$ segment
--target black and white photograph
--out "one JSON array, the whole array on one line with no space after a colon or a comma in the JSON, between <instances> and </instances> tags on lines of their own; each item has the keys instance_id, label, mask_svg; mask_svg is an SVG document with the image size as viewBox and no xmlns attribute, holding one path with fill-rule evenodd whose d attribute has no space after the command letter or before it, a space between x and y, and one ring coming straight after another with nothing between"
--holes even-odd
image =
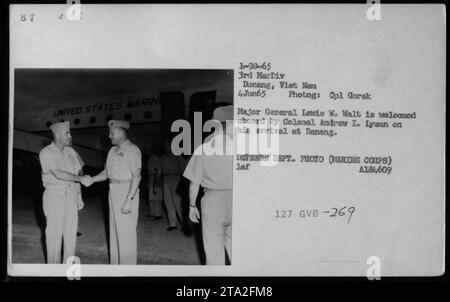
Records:
<instances>
[{"instance_id":1,"label":"black and white photograph","mask_svg":"<svg viewBox=\"0 0 450 302\"><path fill-rule=\"evenodd\" d=\"M209 155L192 155L195 149L215 132L202 132L204 122L213 119L223 122L233 119L233 70L134 69L15 69L13 174L12 185L12 263L34 263L65 264L72 257L78 257L81 264L150 265L224 265L231 262L232 155L213 156L209 159L200 158ZM188 136L180 138L179 128L171 131L177 120L192 128L183 130ZM182 154L172 148L172 143L184 147ZM193 134L195 119L200 126L200 133Z\"/></svg>"},{"instance_id":2,"label":"black and white photograph","mask_svg":"<svg viewBox=\"0 0 450 302\"><path fill-rule=\"evenodd\" d=\"M13 278L61 277L75 280L93 277L136 278L220 277L265 278L357 277L371 282L392 277L439 277L445 274L446 204L445 194L446 86L446 6L441 4L392 4L371 1L351 4L110 4L64 3L53 5L10 5L10 22L7 199L7 272ZM198 293L180 285L177 296L208 296L206 289ZM269 285L248 291L250 295L268 296ZM211 288L210 296L222 292Z\"/></svg>"}]
</instances>

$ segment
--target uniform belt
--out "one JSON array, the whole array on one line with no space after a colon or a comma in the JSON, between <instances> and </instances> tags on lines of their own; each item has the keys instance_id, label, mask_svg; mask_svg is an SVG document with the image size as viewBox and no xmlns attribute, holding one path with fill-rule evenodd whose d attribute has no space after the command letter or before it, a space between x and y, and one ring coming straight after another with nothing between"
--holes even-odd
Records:
<instances>
[{"instance_id":1,"label":"uniform belt","mask_svg":"<svg viewBox=\"0 0 450 302\"><path fill-rule=\"evenodd\" d=\"M123 180L109 179L110 184L119 184L124 183L131 182L131 178L130 180Z\"/></svg>"},{"instance_id":2,"label":"uniform belt","mask_svg":"<svg viewBox=\"0 0 450 302\"><path fill-rule=\"evenodd\" d=\"M44 186L46 188L64 189L67 189L76 183L59 184L47 183L45 183Z\"/></svg>"},{"instance_id":3,"label":"uniform belt","mask_svg":"<svg viewBox=\"0 0 450 302\"><path fill-rule=\"evenodd\" d=\"M163 176L178 176L182 174L179 173L164 173Z\"/></svg>"}]
</instances>

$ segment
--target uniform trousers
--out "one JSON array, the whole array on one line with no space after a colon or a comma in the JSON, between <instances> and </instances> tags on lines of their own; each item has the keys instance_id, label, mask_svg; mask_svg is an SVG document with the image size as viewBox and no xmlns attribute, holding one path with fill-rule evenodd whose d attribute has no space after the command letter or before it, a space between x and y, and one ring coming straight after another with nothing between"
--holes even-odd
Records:
<instances>
[{"instance_id":1,"label":"uniform trousers","mask_svg":"<svg viewBox=\"0 0 450 302\"><path fill-rule=\"evenodd\" d=\"M137 263L137 234L136 230L137 226L139 210L139 190L136 194L132 203L131 213L127 214L122 214L121 209L126 199L130 187L131 181L118 183L110 183L109 188L109 222L110 228L109 232L110 242L110 260L111 264L122 264L133 265Z\"/></svg>"},{"instance_id":2,"label":"uniform trousers","mask_svg":"<svg viewBox=\"0 0 450 302\"><path fill-rule=\"evenodd\" d=\"M45 233L46 237L47 259L47 263L52 264L61 264L61 247L63 243L63 259L65 264L68 258L75 255L76 241L76 237L78 222L78 211L77 204L79 189L75 184L62 185L47 186L43 194L43 209L46 219L46 228Z\"/></svg>"},{"instance_id":3,"label":"uniform trousers","mask_svg":"<svg viewBox=\"0 0 450 302\"><path fill-rule=\"evenodd\" d=\"M162 187L156 186L157 187L154 186L155 182L155 176L150 174L149 179L149 201L150 215L155 216L162 216ZM154 191L155 189L156 193L155 195Z\"/></svg>"},{"instance_id":4,"label":"uniform trousers","mask_svg":"<svg viewBox=\"0 0 450 302\"><path fill-rule=\"evenodd\" d=\"M181 178L179 175L164 175L163 180L164 186L163 190L164 194L164 201L166 206L168 217L170 227L177 227L177 213L179 218L182 226L184 222L184 218L182 213L181 200L181 196L177 192L177 188Z\"/></svg>"}]
</instances>

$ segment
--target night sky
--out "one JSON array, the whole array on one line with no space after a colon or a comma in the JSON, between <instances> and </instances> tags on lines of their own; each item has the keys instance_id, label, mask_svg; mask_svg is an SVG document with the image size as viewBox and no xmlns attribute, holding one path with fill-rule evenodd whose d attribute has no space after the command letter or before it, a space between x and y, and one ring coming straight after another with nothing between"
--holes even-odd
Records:
<instances>
[{"instance_id":1,"label":"night sky","mask_svg":"<svg viewBox=\"0 0 450 302\"><path fill-rule=\"evenodd\" d=\"M222 80L234 81L232 72L221 70L183 70L175 69L171 70L165 69L15 69L15 112L40 110L58 103L73 102L93 98L132 93L143 91L167 89L203 82Z\"/></svg>"}]
</instances>

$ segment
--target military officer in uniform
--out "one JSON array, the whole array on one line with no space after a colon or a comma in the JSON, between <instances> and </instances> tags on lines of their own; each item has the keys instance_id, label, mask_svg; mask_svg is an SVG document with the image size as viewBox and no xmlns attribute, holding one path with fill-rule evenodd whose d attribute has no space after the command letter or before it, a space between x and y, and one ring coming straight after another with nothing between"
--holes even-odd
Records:
<instances>
[{"instance_id":1,"label":"military officer in uniform","mask_svg":"<svg viewBox=\"0 0 450 302\"><path fill-rule=\"evenodd\" d=\"M110 231L110 260L111 264L125 264L132 265L137 263L137 235L136 231L138 219L139 201L139 185L141 178L141 170L142 160L141 153L138 147L127 139L127 132L130 126L127 121L110 120L108 124L110 133L109 136L113 145L108 154L105 169L100 173L92 178L92 182L97 182L109 179L109 185Z\"/></svg>"},{"instance_id":2,"label":"military officer in uniform","mask_svg":"<svg viewBox=\"0 0 450 302\"><path fill-rule=\"evenodd\" d=\"M77 228L78 226L78 211L82 209L84 205L81 196L81 190L79 182L85 183L86 178L82 176L82 170L83 164L78 154L71 146L70 126L68 121L55 123L50 126L54 138L53 142L42 149L39 154L39 158L42 170L41 172L43 185L45 188L43 195L43 209L46 219L46 228L45 233L46 237L47 263L52 264L61 264L61 247L63 242L63 261L65 264L69 257L75 256Z\"/></svg>"},{"instance_id":3,"label":"military officer in uniform","mask_svg":"<svg viewBox=\"0 0 450 302\"><path fill-rule=\"evenodd\" d=\"M184 159L180 156L174 155L171 150L171 144L169 140L165 140L165 154L161 157L163 178L163 190L164 202L167 210L169 226L166 230L171 231L177 229L178 218L182 229L184 228L184 220L181 203L181 197L178 188L184 168Z\"/></svg>"},{"instance_id":4,"label":"military officer in uniform","mask_svg":"<svg viewBox=\"0 0 450 302\"><path fill-rule=\"evenodd\" d=\"M195 151L188 164L184 172L183 176L190 180L189 195L190 206L189 211L189 217L192 222L197 223L201 220L202 225L202 235L207 265L225 265L225 249L231 262L232 208L232 178L233 122L233 106L224 106L216 109L213 114L213 118L221 122L224 130L215 132L206 139L204 144L200 145ZM222 155L218 155L204 154L202 150L211 150L215 148L210 144L219 145L224 148ZM197 207L196 201L200 186L202 186L204 191L204 195L201 200L201 219L200 212ZM227 120L231 122L226 123Z\"/></svg>"}]
</instances>

